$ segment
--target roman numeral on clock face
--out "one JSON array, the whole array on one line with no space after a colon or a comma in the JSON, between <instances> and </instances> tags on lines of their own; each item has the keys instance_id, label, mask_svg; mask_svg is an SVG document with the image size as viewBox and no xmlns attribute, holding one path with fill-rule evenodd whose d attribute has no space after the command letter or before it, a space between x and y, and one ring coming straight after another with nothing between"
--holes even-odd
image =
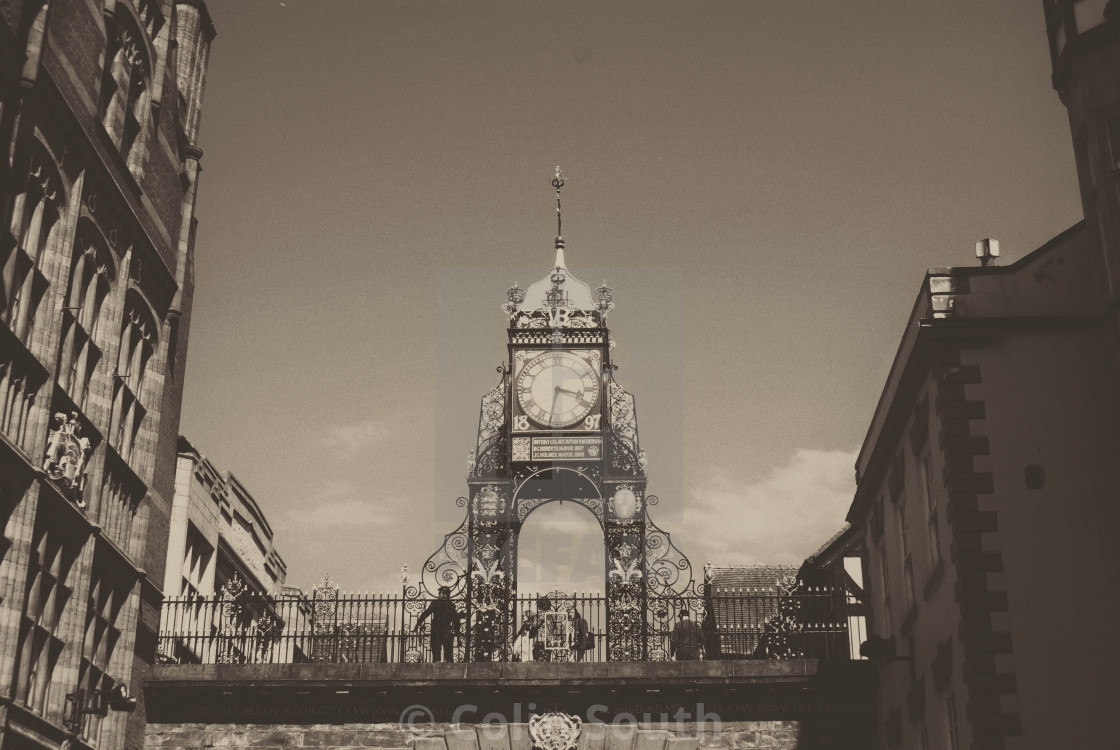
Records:
<instances>
[{"instance_id":1,"label":"roman numeral on clock face","mask_svg":"<svg viewBox=\"0 0 1120 750\"><path fill-rule=\"evenodd\" d=\"M552 428L573 426L581 423L598 402L602 388L596 367L579 353L571 351L549 351L540 354L524 364L518 374L515 395L520 410L539 426Z\"/></svg>"}]
</instances>

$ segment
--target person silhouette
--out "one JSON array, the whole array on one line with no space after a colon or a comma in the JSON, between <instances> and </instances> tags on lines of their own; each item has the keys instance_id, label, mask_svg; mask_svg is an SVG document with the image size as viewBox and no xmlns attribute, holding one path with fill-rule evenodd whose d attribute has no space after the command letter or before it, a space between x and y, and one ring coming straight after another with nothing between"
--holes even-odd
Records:
<instances>
[{"instance_id":1,"label":"person silhouette","mask_svg":"<svg viewBox=\"0 0 1120 750\"><path fill-rule=\"evenodd\" d=\"M454 639L461 636L461 624L459 614L450 596L451 588L443 585L438 592L438 598L432 601L419 617L414 628L414 632L418 631L425 620L430 616L432 620L430 642L433 662L443 661L454 662Z\"/></svg>"}]
</instances>

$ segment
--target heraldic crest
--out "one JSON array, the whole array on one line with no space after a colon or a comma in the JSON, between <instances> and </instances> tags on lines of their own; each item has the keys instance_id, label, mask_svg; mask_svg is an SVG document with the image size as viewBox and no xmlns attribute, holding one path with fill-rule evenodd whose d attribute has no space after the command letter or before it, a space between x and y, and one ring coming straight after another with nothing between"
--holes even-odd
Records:
<instances>
[{"instance_id":1,"label":"heraldic crest","mask_svg":"<svg viewBox=\"0 0 1120 750\"><path fill-rule=\"evenodd\" d=\"M529 722L529 734L534 750L574 750L580 737L582 726L581 720L576 716L553 712L531 716Z\"/></svg>"}]
</instances>

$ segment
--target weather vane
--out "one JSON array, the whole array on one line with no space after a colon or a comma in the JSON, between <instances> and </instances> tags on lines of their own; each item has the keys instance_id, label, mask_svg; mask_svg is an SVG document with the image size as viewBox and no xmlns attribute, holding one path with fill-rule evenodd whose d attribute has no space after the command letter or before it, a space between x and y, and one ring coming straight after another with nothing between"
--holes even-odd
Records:
<instances>
[{"instance_id":1,"label":"weather vane","mask_svg":"<svg viewBox=\"0 0 1120 750\"><path fill-rule=\"evenodd\" d=\"M556 190L558 231L557 236L558 240L562 238L561 223L561 199L560 192L566 181L562 175L559 166L556 166L554 176L550 183Z\"/></svg>"}]
</instances>

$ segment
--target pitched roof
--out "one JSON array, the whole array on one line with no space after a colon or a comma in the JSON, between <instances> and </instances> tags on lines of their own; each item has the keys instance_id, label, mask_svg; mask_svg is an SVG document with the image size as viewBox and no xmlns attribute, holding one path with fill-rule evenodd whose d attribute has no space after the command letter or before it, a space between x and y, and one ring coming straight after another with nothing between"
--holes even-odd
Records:
<instances>
[{"instance_id":1,"label":"pitched roof","mask_svg":"<svg viewBox=\"0 0 1120 750\"><path fill-rule=\"evenodd\" d=\"M766 589L773 590L781 580L797 576L799 566L758 564L749 566L734 566L712 567L709 585L714 593L737 589Z\"/></svg>"}]
</instances>

